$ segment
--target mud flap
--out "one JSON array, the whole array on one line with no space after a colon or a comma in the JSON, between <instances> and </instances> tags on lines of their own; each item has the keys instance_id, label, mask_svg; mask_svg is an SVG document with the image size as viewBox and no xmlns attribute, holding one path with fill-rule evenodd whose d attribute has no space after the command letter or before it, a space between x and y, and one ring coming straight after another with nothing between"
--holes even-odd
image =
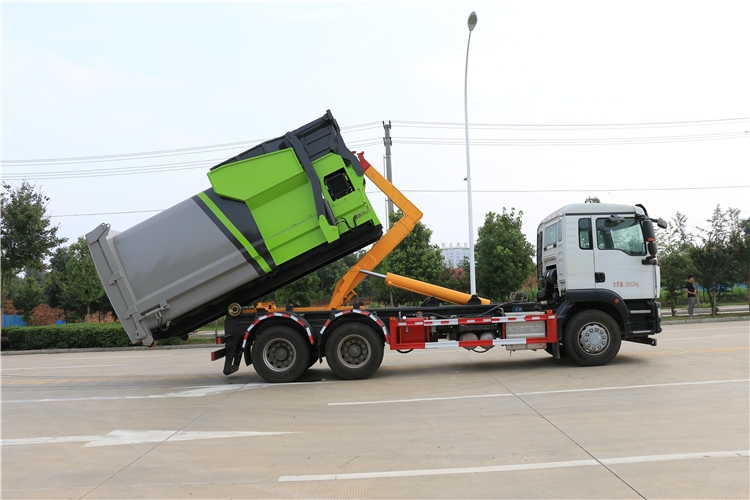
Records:
<instances>
[{"instance_id":1,"label":"mud flap","mask_svg":"<svg viewBox=\"0 0 750 500\"><path fill-rule=\"evenodd\" d=\"M229 375L237 371L238 371L241 358L242 358L242 352L240 338L237 334L228 334L223 337L223 342L225 345L225 362L223 372L225 375Z\"/></svg>"}]
</instances>

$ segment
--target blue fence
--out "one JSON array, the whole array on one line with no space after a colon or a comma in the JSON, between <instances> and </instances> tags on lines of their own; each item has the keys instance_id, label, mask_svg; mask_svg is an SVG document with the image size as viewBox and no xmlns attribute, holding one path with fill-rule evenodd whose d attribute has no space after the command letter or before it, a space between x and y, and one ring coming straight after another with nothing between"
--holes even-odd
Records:
<instances>
[{"instance_id":1,"label":"blue fence","mask_svg":"<svg viewBox=\"0 0 750 500\"><path fill-rule=\"evenodd\" d=\"M4 328L8 327L27 326L23 320L21 315L3 315L2 322L2 327Z\"/></svg>"}]
</instances>

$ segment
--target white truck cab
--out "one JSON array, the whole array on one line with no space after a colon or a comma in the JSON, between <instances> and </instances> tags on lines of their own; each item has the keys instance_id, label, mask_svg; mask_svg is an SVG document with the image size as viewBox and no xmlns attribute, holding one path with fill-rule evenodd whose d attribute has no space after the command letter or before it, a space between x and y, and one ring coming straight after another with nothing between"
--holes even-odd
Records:
<instances>
[{"instance_id":1,"label":"white truck cab","mask_svg":"<svg viewBox=\"0 0 750 500\"><path fill-rule=\"evenodd\" d=\"M539 283L538 300L558 314L559 339L564 353L589 364L601 364L602 359L614 357L619 349L620 339L653 345L657 342L647 336L661 332L661 317L659 304L660 278L653 223L666 228L664 220L650 219L644 207L616 204L584 203L567 205L552 213L541 222L537 231L537 271Z\"/></svg>"}]
</instances>

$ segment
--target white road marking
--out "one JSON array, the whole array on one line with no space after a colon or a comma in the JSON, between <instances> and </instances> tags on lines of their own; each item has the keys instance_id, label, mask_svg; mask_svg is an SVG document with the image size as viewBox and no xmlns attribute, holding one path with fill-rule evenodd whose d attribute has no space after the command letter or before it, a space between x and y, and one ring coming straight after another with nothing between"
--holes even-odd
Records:
<instances>
[{"instance_id":1,"label":"white road marking","mask_svg":"<svg viewBox=\"0 0 750 500\"><path fill-rule=\"evenodd\" d=\"M176 398L201 397L229 392L261 388L290 386L291 385L330 383L322 381L316 382L273 384L252 382L241 385L223 385L199 387L181 391L161 394L138 396L97 396L73 398L20 399L10 400L3 400L2 404L17 403L36 403L59 402L95 401L132 400Z\"/></svg>"},{"instance_id":2,"label":"white road marking","mask_svg":"<svg viewBox=\"0 0 750 500\"><path fill-rule=\"evenodd\" d=\"M328 406L362 405L377 404L404 403L430 401L455 400L460 399L489 398L498 397L513 396L513 393L505 393L503 394L488 394L478 395L456 396L443 397L423 398L404 399L394 400L365 401L359 402L350 402L328 403Z\"/></svg>"},{"instance_id":3,"label":"white road marking","mask_svg":"<svg viewBox=\"0 0 750 500\"><path fill-rule=\"evenodd\" d=\"M737 336L746 337L750 337L750 332L746 333L722 334L717 335L700 337L692 337L670 338L658 338L659 342L668 341L685 341L698 340L713 339L721 337L732 337Z\"/></svg>"},{"instance_id":4,"label":"white road marking","mask_svg":"<svg viewBox=\"0 0 750 500\"><path fill-rule=\"evenodd\" d=\"M91 365L69 366L62 365L56 366L34 367L12 368L2 368L1 371L10 371L31 370L35 370L56 369L57 370L73 368L85 368L108 367L115 367L130 366L127 364L115 364L111 365Z\"/></svg>"},{"instance_id":5,"label":"white road marking","mask_svg":"<svg viewBox=\"0 0 750 500\"><path fill-rule=\"evenodd\" d=\"M1 446L46 444L80 442L86 442L82 447L95 447L119 445L181 441L260 436L286 434L291 434L297 432L268 432L246 431L191 431L157 430L134 431L126 430L115 430L105 435L93 436L43 437L36 438L4 439L0 442Z\"/></svg>"},{"instance_id":6,"label":"white road marking","mask_svg":"<svg viewBox=\"0 0 750 500\"><path fill-rule=\"evenodd\" d=\"M695 459L748 457L749 450L741 451L720 451L696 453L642 456L604 459L593 459L541 463L455 468L371 472L291 476L280 476L278 482L319 481L324 481L358 479L373 479L382 478L461 474L470 474L496 472L519 471L592 466L603 465L618 465L634 463Z\"/></svg>"},{"instance_id":7,"label":"white road marking","mask_svg":"<svg viewBox=\"0 0 750 500\"><path fill-rule=\"evenodd\" d=\"M328 403L328 406L360 405L375 404L406 403L414 402L433 401L496 397L540 395L588 392L618 390L637 389L661 387L683 386L727 383L750 382L750 379L737 379L733 380L724 380L674 383L639 385L612 387L586 388L576 389L528 392L476 395L423 398L392 400Z\"/></svg>"}]
</instances>

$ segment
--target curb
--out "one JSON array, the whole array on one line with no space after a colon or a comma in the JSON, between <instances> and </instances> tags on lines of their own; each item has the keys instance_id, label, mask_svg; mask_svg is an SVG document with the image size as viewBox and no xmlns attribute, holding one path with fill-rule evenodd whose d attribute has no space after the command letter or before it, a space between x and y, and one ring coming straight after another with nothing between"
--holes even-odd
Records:
<instances>
[{"instance_id":1,"label":"curb","mask_svg":"<svg viewBox=\"0 0 750 500\"><path fill-rule=\"evenodd\" d=\"M742 321L746 321L750 320L750 316L738 316L740 317L712 318L708 318L700 319L702 318L690 319L662 320L661 324L662 326L674 324L684 324L707 323L725 322Z\"/></svg>"},{"instance_id":2,"label":"curb","mask_svg":"<svg viewBox=\"0 0 750 500\"><path fill-rule=\"evenodd\" d=\"M144 346L122 347L114 347L108 348L104 347L92 348L54 349L44 350L8 351L2 351L1 356L5 356L33 354L51 354L68 353L91 352L143 351L178 349L190 349L199 348L216 347L217 344L209 343L204 344L180 345L173 345L157 346L150 348Z\"/></svg>"}]
</instances>

